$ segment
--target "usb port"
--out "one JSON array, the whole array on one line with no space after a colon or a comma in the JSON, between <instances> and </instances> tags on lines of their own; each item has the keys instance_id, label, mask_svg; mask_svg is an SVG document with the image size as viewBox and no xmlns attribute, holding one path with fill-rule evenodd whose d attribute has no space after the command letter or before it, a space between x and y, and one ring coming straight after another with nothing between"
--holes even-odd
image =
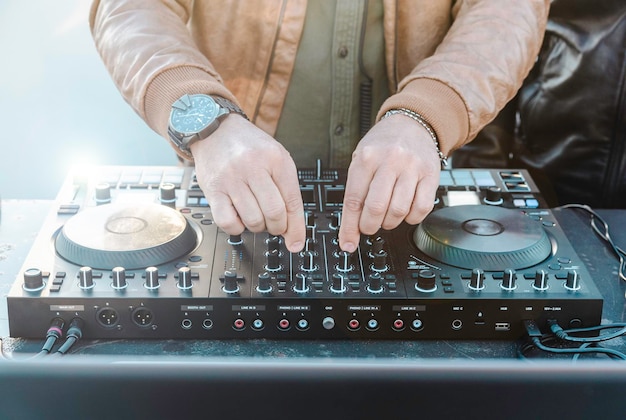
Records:
<instances>
[{"instance_id":1,"label":"usb port","mask_svg":"<svg viewBox=\"0 0 626 420\"><path fill-rule=\"evenodd\" d=\"M510 331L510 323L506 322L496 322L495 325L495 331Z\"/></svg>"}]
</instances>

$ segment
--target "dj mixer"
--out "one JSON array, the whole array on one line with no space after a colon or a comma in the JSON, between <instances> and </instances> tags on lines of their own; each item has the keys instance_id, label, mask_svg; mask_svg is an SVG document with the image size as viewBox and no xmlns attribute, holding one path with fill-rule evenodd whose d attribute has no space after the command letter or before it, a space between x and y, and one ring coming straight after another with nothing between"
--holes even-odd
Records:
<instances>
[{"instance_id":1,"label":"dj mixer","mask_svg":"<svg viewBox=\"0 0 626 420\"><path fill-rule=\"evenodd\" d=\"M308 239L302 252L289 253L280 236L245 231L240 235L228 235L213 223L211 211L190 166L101 166L70 172L7 298L10 333L12 337L43 337L51 324L81 319L84 337L110 339L131 338L224 339L235 338L336 339L513 339L524 335L524 320L533 320L543 329L551 318L568 327L582 327L600 324L603 300L595 284L533 180L525 170L477 169L442 170L434 211L418 226L404 224L393 230L362 237L357 252L349 253L340 250L337 240L347 171L325 168L319 162L315 168L298 170Z\"/></svg>"}]
</instances>

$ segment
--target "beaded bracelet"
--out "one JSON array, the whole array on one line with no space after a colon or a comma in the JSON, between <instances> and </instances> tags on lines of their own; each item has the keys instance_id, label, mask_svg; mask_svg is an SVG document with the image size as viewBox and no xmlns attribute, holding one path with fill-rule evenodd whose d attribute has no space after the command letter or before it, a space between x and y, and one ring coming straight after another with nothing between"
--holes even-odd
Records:
<instances>
[{"instance_id":1,"label":"beaded bracelet","mask_svg":"<svg viewBox=\"0 0 626 420\"><path fill-rule=\"evenodd\" d=\"M431 137L435 145L437 153L441 162L441 167L444 168L446 167L448 163L447 161L448 157L444 155L441 151L439 146L439 142L437 136L435 132L429 123L419 114L415 112L405 108L401 108L397 109L392 109L388 111L384 114L382 118L385 118L391 115L399 114L404 115L412 119L417 122L425 128Z\"/></svg>"}]
</instances>

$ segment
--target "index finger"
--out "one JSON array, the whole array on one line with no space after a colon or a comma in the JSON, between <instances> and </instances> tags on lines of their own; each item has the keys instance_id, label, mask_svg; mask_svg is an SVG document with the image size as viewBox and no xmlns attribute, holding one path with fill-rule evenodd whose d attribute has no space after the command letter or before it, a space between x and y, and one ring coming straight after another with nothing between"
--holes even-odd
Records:
<instances>
[{"instance_id":1,"label":"index finger","mask_svg":"<svg viewBox=\"0 0 626 420\"><path fill-rule=\"evenodd\" d=\"M306 232L304 216L304 208L295 164L288 162L282 165L273 175L277 187L280 192L284 202L287 215L287 227L283 235L287 249L291 252L299 252L304 246Z\"/></svg>"},{"instance_id":2,"label":"index finger","mask_svg":"<svg viewBox=\"0 0 626 420\"><path fill-rule=\"evenodd\" d=\"M342 250L349 252L355 252L358 246L360 239L360 233L359 224L363 209L365 198L368 192L370 183L373 177L372 172L351 166L348 171L348 175L346 183L346 188L344 196L342 216L339 232L339 243Z\"/></svg>"}]
</instances>

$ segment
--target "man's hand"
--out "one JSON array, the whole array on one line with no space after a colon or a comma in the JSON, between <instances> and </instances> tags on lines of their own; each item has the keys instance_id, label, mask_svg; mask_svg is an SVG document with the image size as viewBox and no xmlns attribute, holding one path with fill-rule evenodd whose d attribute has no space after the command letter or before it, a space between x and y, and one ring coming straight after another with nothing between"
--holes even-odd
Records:
<instances>
[{"instance_id":1,"label":"man's hand","mask_svg":"<svg viewBox=\"0 0 626 420\"><path fill-rule=\"evenodd\" d=\"M240 234L246 228L253 232L267 231L274 235L282 235L289 251L296 252L302 249L306 236L303 204L297 176L297 170L291 157L285 148L273 138L242 117L233 114L226 117L221 123L219 128L206 139L194 143L191 147L199 184L204 193L211 208L214 222L228 234Z\"/></svg>"},{"instance_id":2,"label":"man's hand","mask_svg":"<svg viewBox=\"0 0 626 420\"><path fill-rule=\"evenodd\" d=\"M433 140L425 129L415 121L403 115L392 115L377 123L360 142L354 152L348 172L339 237L340 247L345 251L354 252L358 246L361 233L369 235L374 234L381 228L390 229L397 227L404 220L410 224L418 224L432 210L439 182L440 162Z\"/></svg>"}]
</instances>

